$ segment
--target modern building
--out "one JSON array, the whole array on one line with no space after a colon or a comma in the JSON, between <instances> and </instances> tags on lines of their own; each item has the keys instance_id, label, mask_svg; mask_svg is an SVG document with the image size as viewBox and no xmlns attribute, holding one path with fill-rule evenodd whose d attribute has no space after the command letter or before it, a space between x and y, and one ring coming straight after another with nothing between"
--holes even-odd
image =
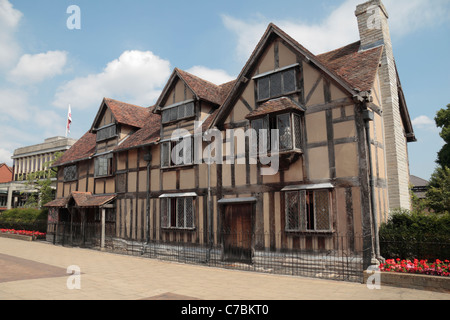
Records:
<instances>
[{"instance_id":1,"label":"modern building","mask_svg":"<svg viewBox=\"0 0 450 320\"><path fill-rule=\"evenodd\" d=\"M0 197L1 201L0 208L4 210L23 206L26 200L26 195L36 191L29 188L25 183L29 174L40 172L49 169L48 163L55 159L56 153L64 153L74 145L77 140L71 138L59 137L54 137L46 139L42 144L34 145L20 148L14 151L13 160L14 165L11 169L11 180L6 182L0 183ZM56 178L53 186L56 191Z\"/></svg>"},{"instance_id":2,"label":"modern building","mask_svg":"<svg viewBox=\"0 0 450 320\"><path fill-rule=\"evenodd\" d=\"M47 163L55 159L55 155L58 153L63 153L73 146L77 140L71 138L59 137L53 137L45 140L43 143L35 145L24 147L15 150L12 158L14 162L14 181L21 181L26 180L26 176L31 173L34 173L48 169Z\"/></svg>"},{"instance_id":3,"label":"modern building","mask_svg":"<svg viewBox=\"0 0 450 320\"><path fill-rule=\"evenodd\" d=\"M364 252L365 263L379 257L378 225L387 220L390 209L399 207L410 208L409 189L409 168L407 144L416 140L396 67L389 35L388 15L381 1L372 0L358 6L356 12L361 40L316 56L274 24L270 24L236 80L219 86L176 68L153 107L142 107L104 98L90 130L54 165L58 170L57 199L48 205L50 209L49 222L98 223L108 232L103 237L147 243L152 241L171 243L184 242L193 245L211 242L222 250L223 260L251 262L257 252L282 252L305 249L332 250L337 246L336 236L343 235L351 239L346 250ZM375 24L367 23L375 18Z\"/></svg>"}]
</instances>

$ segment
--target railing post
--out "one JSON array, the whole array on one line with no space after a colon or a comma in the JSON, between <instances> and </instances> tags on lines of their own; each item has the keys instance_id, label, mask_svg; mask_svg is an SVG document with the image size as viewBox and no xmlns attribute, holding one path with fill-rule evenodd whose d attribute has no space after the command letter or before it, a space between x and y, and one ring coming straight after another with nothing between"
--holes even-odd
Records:
<instances>
[{"instance_id":1,"label":"railing post","mask_svg":"<svg viewBox=\"0 0 450 320\"><path fill-rule=\"evenodd\" d=\"M56 224L53 224L54 233L53 244L54 245L56 245L56 240L58 228L58 222L54 223Z\"/></svg>"},{"instance_id":2,"label":"railing post","mask_svg":"<svg viewBox=\"0 0 450 320\"><path fill-rule=\"evenodd\" d=\"M103 250L105 249L105 245L106 229L106 209L104 208L102 208L101 225L101 250Z\"/></svg>"}]
</instances>

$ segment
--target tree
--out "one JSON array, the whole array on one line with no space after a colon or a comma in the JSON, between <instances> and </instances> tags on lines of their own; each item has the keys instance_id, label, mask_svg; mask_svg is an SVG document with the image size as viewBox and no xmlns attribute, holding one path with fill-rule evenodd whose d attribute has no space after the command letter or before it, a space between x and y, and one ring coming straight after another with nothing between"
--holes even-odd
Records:
<instances>
[{"instance_id":1,"label":"tree","mask_svg":"<svg viewBox=\"0 0 450 320\"><path fill-rule=\"evenodd\" d=\"M44 163L43 167L46 169L33 173L28 174L26 177L26 181L25 185L30 188L37 191L34 193L29 195L25 204L25 207L30 208L43 208L47 203L51 202L54 198L54 191L51 185L52 183L52 179L56 177L56 172L51 169L51 167L55 161L56 161L64 154L58 151L55 155L53 160L48 162Z\"/></svg>"},{"instance_id":2,"label":"tree","mask_svg":"<svg viewBox=\"0 0 450 320\"><path fill-rule=\"evenodd\" d=\"M427 192L427 205L437 213L450 213L450 167L437 167L435 171L431 177L429 185L429 189Z\"/></svg>"},{"instance_id":3,"label":"tree","mask_svg":"<svg viewBox=\"0 0 450 320\"><path fill-rule=\"evenodd\" d=\"M450 167L450 104L448 104L446 109L439 110L435 119L437 127L441 128L440 136L444 140L445 144L439 152L438 154L438 158L436 162L442 167Z\"/></svg>"}]
</instances>

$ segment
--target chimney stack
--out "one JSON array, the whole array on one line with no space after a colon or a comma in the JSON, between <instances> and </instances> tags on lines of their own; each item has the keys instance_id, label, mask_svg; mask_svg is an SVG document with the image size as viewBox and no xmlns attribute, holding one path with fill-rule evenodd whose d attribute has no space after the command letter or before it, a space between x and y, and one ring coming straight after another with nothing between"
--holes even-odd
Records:
<instances>
[{"instance_id":1,"label":"chimney stack","mask_svg":"<svg viewBox=\"0 0 450 320\"><path fill-rule=\"evenodd\" d=\"M360 51L366 50L383 45L384 49L378 74L379 78L382 101L383 122L385 141L384 145L386 158L386 166L389 197L389 207L391 210L397 208L411 209L409 186L409 165L407 145L407 140L401 115L400 108L397 71L392 46L388 21L389 17L386 9L381 0L371 0L357 6L355 14L357 18L361 44Z\"/></svg>"}]
</instances>

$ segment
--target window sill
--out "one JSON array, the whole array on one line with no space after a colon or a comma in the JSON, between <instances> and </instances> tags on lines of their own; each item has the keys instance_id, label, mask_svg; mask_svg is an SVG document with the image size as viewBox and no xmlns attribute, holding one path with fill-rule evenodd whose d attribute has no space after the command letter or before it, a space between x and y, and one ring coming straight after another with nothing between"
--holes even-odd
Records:
<instances>
[{"instance_id":1,"label":"window sill","mask_svg":"<svg viewBox=\"0 0 450 320\"><path fill-rule=\"evenodd\" d=\"M165 228L161 228L161 230L166 232L175 231L184 231L191 232L196 231L196 230L195 226L194 228L183 228L171 227L167 227Z\"/></svg>"},{"instance_id":2,"label":"window sill","mask_svg":"<svg viewBox=\"0 0 450 320\"><path fill-rule=\"evenodd\" d=\"M187 165L183 165L168 167L163 167L162 166L161 171L165 172L168 171L175 171L179 169L190 169L195 167L195 164L189 164Z\"/></svg>"},{"instance_id":3,"label":"window sill","mask_svg":"<svg viewBox=\"0 0 450 320\"><path fill-rule=\"evenodd\" d=\"M63 183L70 183L78 181L78 177L77 179L69 180L64 180Z\"/></svg>"},{"instance_id":4,"label":"window sill","mask_svg":"<svg viewBox=\"0 0 450 320\"><path fill-rule=\"evenodd\" d=\"M115 174L108 174L110 175L100 176L94 176L94 179L100 179L107 178L111 178L115 177Z\"/></svg>"},{"instance_id":5,"label":"window sill","mask_svg":"<svg viewBox=\"0 0 450 320\"><path fill-rule=\"evenodd\" d=\"M285 97L296 94L299 94L303 91L300 89L298 89L293 91L284 93L267 98L259 99L257 101L258 104L262 104L271 100L279 99L280 98Z\"/></svg>"},{"instance_id":6,"label":"window sill","mask_svg":"<svg viewBox=\"0 0 450 320\"><path fill-rule=\"evenodd\" d=\"M163 126L168 126L173 125L177 123L182 121L186 121L195 120L196 116L194 114L193 116L185 117L186 118L181 118L176 120L172 120L167 122L162 123Z\"/></svg>"},{"instance_id":7,"label":"window sill","mask_svg":"<svg viewBox=\"0 0 450 320\"><path fill-rule=\"evenodd\" d=\"M278 151L277 155L278 154L280 156L289 156L294 154L298 154L301 155L304 153L302 149L298 149L294 148L293 149L289 149ZM255 156L262 157L260 156L266 157L264 156L270 157L273 155L270 151L266 154L259 153L256 155L249 155L255 157Z\"/></svg>"},{"instance_id":8,"label":"window sill","mask_svg":"<svg viewBox=\"0 0 450 320\"><path fill-rule=\"evenodd\" d=\"M285 234L286 233L290 235L296 235L300 236L302 235L306 236L321 235L321 236L324 235L330 236L334 235L335 232L331 230L318 231L312 230L301 231L299 230L285 230Z\"/></svg>"}]
</instances>

